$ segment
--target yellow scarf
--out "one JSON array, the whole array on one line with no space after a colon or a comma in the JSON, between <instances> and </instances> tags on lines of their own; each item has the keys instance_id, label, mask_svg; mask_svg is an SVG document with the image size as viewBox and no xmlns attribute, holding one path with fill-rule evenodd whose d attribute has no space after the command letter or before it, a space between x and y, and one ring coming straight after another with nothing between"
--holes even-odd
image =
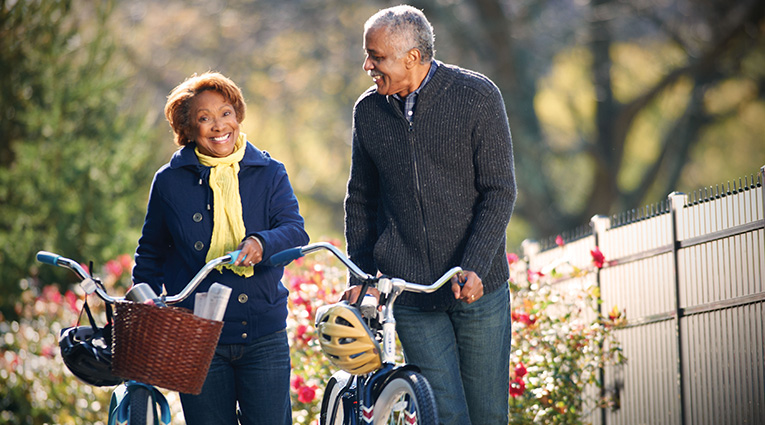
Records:
<instances>
[{"instance_id":1,"label":"yellow scarf","mask_svg":"<svg viewBox=\"0 0 765 425\"><path fill-rule=\"evenodd\" d=\"M212 167L210 171L209 182L213 195L213 229L206 261L210 261L236 249L238 244L247 236L242 214L242 202L240 196L238 174L240 169L239 162L243 159L246 145L246 135L241 132L235 144L235 151L227 157L220 158L208 156L200 153L199 148L194 149L201 164ZM252 267L236 267L229 265L220 265L217 269L221 271L224 266L238 274L247 277L253 276L254 272Z\"/></svg>"}]
</instances>

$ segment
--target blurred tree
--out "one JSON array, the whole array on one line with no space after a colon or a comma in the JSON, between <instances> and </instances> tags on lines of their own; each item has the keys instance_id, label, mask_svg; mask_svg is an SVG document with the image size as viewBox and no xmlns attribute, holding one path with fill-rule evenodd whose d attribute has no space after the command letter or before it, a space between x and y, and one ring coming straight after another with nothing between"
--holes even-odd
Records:
<instances>
[{"instance_id":1,"label":"blurred tree","mask_svg":"<svg viewBox=\"0 0 765 425\"><path fill-rule=\"evenodd\" d=\"M509 231L511 247L527 237L555 234L587 222L592 215L613 213L661 200L672 190L690 190L713 183L709 179L734 178L762 166L761 159L745 153L761 148L765 113L763 99L763 8L761 0L730 2L719 0L663 2L648 0L636 3L613 0L511 2L504 0L411 0L412 5L424 9L436 28L438 58L486 73L504 92L515 143L520 197ZM363 22L376 10L399 2L369 0L365 2L288 0L168 1L137 0L120 3L121 25L114 27L140 72L136 84L155 92L157 114L169 90L192 73L216 68L242 85L250 108L244 127L252 142L286 163L312 237L336 236L342 233L342 202L348 169L350 109L357 96L372 83L361 70L361 35ZM167 155L173 149L167 134Z\"/></svg>"},{"instance_id":2,"label":"blurred tree","mask_svg":"<svg viewBox=\"0 0 765 425\"><path fill-rule=\"evenodd\" d=\"M715 169L714 178L734 178L763 166L763 139L765 112L765 3L759 0L730 1L720 0L662 2L650 0L635 2L614 0L513 2L501 0L415 0L411 4L424 10L436 26L439 50L447 60L483 71L498 83L504 94L514 138L520 193L515 218L530 223L530 235L549 236L587 222L594 214L609 214L640 207L645 202L657 202L674 190L712 184L710 169Z\"/></svg>"},{"instance_id":3,"label":"blurred tree","mask_svg":"<svg viewBox=\"0 0 765 425\"><path fill-rule=\"evenodd\" d=\"M134 251L145 207L145 200L154 167L151 149L146 142L149 121L125 108L125 104L139 105L139 99L125 92L125 70L116 53L114 41L109 35L107 24L114 2L90 2L18 0L0 3L0 154L0 306L7 315L13 315L10 306L20 289L22 279L36 273L34 254L41 249L51 250L82 261L93 260L99 265L121 253ZM46 282L54 281L52 268L40 269L40 275L47 274Z\"/></svg>"},{"instance_id":4,"label":"blurred tree","mask_svg":"<svg viewBox=\"0 0 765 425\"><path fill-rule=\"evenodd\" d=\"M160 117L167 93L191 74L217 70L230 77L243 89L248 111L242 128L254 145L269 152L277 159L285 163L304 215L308 232L314 240L341 236L343 227L342 205L350 159L350 123L352 103L371 83L362 70L361 24L378 8L375 2L282 0L178 1L133 0L121 3L118 12L122 24L113 28L138 71L132 83L155 94L153 110ZM167 131L157 142L166 161L175 148ZM159 127L170 130L164 121Z\"/></svg>"}]
</instances>

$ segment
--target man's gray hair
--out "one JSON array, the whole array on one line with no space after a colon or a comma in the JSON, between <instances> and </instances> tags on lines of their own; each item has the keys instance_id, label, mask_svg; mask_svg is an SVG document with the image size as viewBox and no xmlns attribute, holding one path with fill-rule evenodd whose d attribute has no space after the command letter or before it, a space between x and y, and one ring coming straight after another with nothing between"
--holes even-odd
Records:
<instances>
[{"instance_id":1,"label":"man's gray hair","mask_svg":"<svg viewBox=\"0 0 765 425\"><path fill-rule=\"evenodd\" d=\"M421 52L421 63L429 63L435 56L434 42L435 38L433 28L421 10L408 5L400 5L380 10L369 18L364 26L365 35L370 28L385 28L397 51L398 58L414 48Z\"/></svg>"}]
</instances>

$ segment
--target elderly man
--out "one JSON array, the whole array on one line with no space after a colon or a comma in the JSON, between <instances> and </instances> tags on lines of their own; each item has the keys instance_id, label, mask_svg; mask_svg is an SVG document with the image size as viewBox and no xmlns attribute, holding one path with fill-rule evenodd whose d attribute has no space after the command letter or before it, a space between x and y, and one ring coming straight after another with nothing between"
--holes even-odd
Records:
<instances>
[{"instance_id":1,"label":"elderly man","mask_svg":"<svg viewBox=\"0 0 765 425\"><path fill-rule=\"evenodd\" d=\"M508 424L509 357L511 332L509 312L508 266L505 253L506 229L512 213L516 192L511 137L502 95L492 81L481 74L434 60L433 28L422 12L410 6L397 6L379 11L364 24L365 69L375 84L358 98L353 110L352 163L345 202L347 251L351 259L369 274L381 273L428 285L453 266L461 266L464 272L435 294L402 294L395 309L398 333L408 362L418 365L434 389L440 420L446 424ZM351 289L347 296L352 299L358 291Z\"/></svg>"}]
</instances>

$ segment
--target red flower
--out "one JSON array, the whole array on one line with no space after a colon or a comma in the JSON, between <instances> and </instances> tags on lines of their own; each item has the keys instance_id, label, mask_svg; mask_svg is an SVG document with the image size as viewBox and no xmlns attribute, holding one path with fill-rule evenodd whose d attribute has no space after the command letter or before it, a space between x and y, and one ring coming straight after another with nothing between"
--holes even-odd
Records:
<instances>
[{"instance_id":1,"label":"red flower","mask_svg":"<svg viewBox=\"0 0 765 425\"><path fill-rule=\"evenodd\" d=\"M291 379L291 387L296 391L300 390L298 389L303 386L304 380L302 376L298 375L293 375Z\"/></svg>"},{"instance_id":2,"label":"red flower","mask_svg":"<svg viewBox=\"0 0 765 425\"><path fill-rule=\"evenodd\" d=\"M522 395L525 391L525 385L524 381L520 378L516 378L515 380L511 381L509 389L509 394L514 398Z\"/></svg>"},{"instance_id":3,"label":"red flower","mask_svg":"<svg viewBox=\"0 0 765 425\"><path fill-rule=\"evenodd\" d=\"M592 250L590 251L594 265L599 269L603 267L605 260L605 258L603 254L599 249L597 246Z\"/></svg>"},{"instance_id":4,"label":"red flower","mask_svg":"<svg viewBox=\"0 0 765 425\"><path fill-rule=\"evenodd\" d=\"M516 378L521 378L527 374L527 370L523 364L522 361L520 364L519 362L515 369L515 374Z\"/></svg>"},{"instance_id":5,"label":"red flower","mask_svg":"<svg viewBox=\"0 0 765 425\"><path fill-rule=\"evenodd\" d=\"M79 310L77 306L77 298L76 294L72 291L68 289L64 296L65 299L71 311L76 312L80 311Z\"/></svg>"},{"instance_id":6,"label":"red flower","mask_svg":"<svg viewBox=\"0 0 765 425\"><path fill-rule=\"evenodd\" d=\"M519 261L519 258L517 254L513 253L508 253L507 255L506 253L508 263L511 265Z\"/></svg>"},{"instance_id":7,"label":"red flower","mask_svg":"<svg viewBox=\"0 0 765 425\"><path fill-rule=\"evenodd\" d=\"M561 235L557 235L556 239L555 240L556 244L561 247L565 244L563 239Z\"/></svg>"},{"instance_id":8,"label":"red flower","mask_svg":"<svg viewBox=\"0 0 765 425\"><path fill-rule=\"evenodd\" d=\"M536 317L534 317L525 312L521 311L512 311L511 314L511 320L514 321L523 323L527 326L533 325L536 321Z\"/></svg>"},{"instance_id":9,"label":"red flower","mask_svg":"<svg viewBox=\"0 0 765 425\"><path fill-rule=\"evenodd\" d=\"M316 395L316 391L317 387L315 386L303 386L298 389L298 401L301 403L311 403L315 399Z\"/></svg>"},{"instance_id":10,"label":"red flower","mask_svg":"<svg viewBox=\"0 0 765 425\"><path fill-rule=\"evenodd\" d=\"M306 343L311 339L311 335L310 335L308 326L304 324L299 324L301 325L298 325L295 331L295 339Z\"/></svg>"}]
</instances>

